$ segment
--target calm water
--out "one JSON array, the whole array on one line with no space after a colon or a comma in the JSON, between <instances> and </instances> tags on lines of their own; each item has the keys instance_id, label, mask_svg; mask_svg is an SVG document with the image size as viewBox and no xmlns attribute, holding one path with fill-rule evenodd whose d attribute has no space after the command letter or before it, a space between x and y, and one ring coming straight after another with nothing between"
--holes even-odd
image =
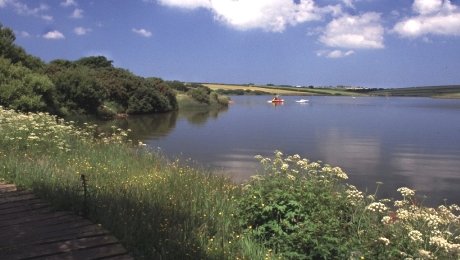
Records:
<instances>
[{"instance_id":1,"label":"calm water","mask_svg":"<svg viewBox=\"0 0 460 260\"><path fill-rule=\"evenodd\" d=\"M437 204L447 197L449 203L460 203L460 100L450 100L419 98L343 97L308 97L308 104L300 104L295 102L299 97L285 97L285 105L275 106L266 101L271 97L263 96L232 97L234 104L224 111L209 111L165 114L130 119L124 123L152 148L159 149L171 157L190 158L204 165L217 169L237 181L241 181L256 173L257 165L254 155L271 156L276 148L287 154L298 154L312 160L320 160L326 163L343 168L350 176L349 182L369 191L374 192L377 180L384 183L379 192L380 196L391 197L397 196L396 188L403 186L411 187L428 196L427 204Z\"/></svg>"}]
</instances>

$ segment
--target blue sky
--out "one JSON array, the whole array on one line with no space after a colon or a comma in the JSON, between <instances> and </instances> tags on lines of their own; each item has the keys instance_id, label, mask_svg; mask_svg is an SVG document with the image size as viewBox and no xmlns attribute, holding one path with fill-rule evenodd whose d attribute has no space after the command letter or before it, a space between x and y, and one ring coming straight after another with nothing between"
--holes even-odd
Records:
<instances>
[{"instance_id":1,"label":"blue sky","mask_svg":"<svg viewBox=\"0 0 460 260\"><path fill-rule=\"evenodd\" d=\"M114 61L115 66L125 68L136 74L147 77L154 76L169 80L204 82L307 85L322 86L349 85L369 87L398 87L453 84L460 84L460 0L228 0L96 0L92 1L74 0L0 0L0 23L16 31L16 42L30 53L48 62L54 59L64 59L75 60L83 56L103 55Z\"/></svg>"}]
</instances>

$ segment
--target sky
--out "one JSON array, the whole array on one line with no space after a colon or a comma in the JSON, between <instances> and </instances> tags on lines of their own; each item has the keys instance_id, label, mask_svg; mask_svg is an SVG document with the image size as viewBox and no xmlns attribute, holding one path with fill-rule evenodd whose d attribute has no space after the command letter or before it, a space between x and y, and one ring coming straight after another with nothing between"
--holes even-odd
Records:
<instances>
[{"instance_id":1,"label":"sky","mask_svg":"<svg viewBox=\"0 0 460 260\"><path fill-rule=\"evenodd\" d=\"M279 84L313 86L405 87L460 84L460 0L129 0L0 0L0 24L11 29L16 33L16 43L24 48L27 52L48 62L57 59L75 60L82 57L102 55L113 61L115 66L127 69L137 75L189 82L206 82L240 84Z\"/></svg>"}]
</instances>

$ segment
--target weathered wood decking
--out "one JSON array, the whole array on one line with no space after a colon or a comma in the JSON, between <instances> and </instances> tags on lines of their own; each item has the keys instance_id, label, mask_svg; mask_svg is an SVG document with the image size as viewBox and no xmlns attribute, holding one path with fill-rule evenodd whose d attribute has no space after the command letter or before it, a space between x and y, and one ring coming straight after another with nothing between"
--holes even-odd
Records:
<instances>
[{"instance_id":1,"label":"weathered wood decking","mask_svg":"<svg viewBox=\"0 0 460 260\"><path fill-rule=\"evenodd\" d=\"M118 240L101 227L89 221L70 212L55 211L45 202L37 198L30 191L18 191L15 185L0 183L0 259L4 260L11 259L102 259L119 260L132 259Z\"/></svg>"}]
</instances>

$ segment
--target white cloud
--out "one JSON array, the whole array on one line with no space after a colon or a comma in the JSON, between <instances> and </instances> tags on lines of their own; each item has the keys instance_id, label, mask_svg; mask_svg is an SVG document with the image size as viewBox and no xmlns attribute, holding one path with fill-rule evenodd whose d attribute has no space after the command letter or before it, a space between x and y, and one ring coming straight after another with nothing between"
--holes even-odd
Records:
<instances>
[{"instance_id":1,"label":"white cloud","mask_svg":"<svg viewBox=\"0 0 460 260\"><path fill-rule=\"evenodd\" d=\"M60 32L56 30L52 31L50 31L44 35L43 34L43 38L47 39L56 40L61 39L65 39L65 36Z\"/></svg>"},{"instance_id":2,"label":"white cloud","mask_svg":"<svg viewBox=\"0 0 460 260\"><path fill-rule=\"evenodd\" d=\"M341 0L344 4L345 6L351 8L355 8L354 5L354 0Z\"/></svg>"},{"instance_id":3,"label":"white cloud","mask_svg":"<svg viewBox=\"0 0 460 260\"><path fill-rule=\"evenodd\" d=\"M76 6L77 6L77 3L73 0L65 0L63 3L62 1L60 5L65 7Z\"/></svg>"},{"instance_id":4,"label":"white cloud","mask_svg":"<svg viewBox=\"0 0 460 260\"><path fill-rule=\"evenodd\" d=\"M447 35L460 36L460 11L458 6L454 5L448 0L415 0L412 7L417 16L406 18L396 24L393 29L393 32L395 32L403 37L410 37L414 38L430 34L439 35Z\"/></svg>"},{"instance_id":5,"label":"white cloud","mask_svg":"<svg viewBox=\"0 0 460 260\"><path fill-rule=\"evenodd\" d=\"M428 14L439 11L441 9L443 2L443 0L414 0L413 6L412 7L414 11L420 14L425 15L423 14Z\"/></svg>"},{"instance_id":6,"label":"white cloud","mask_svg":"<svg viewBox=\"0 0 460 260\"><path fill-rule=\"evenodd\" d=\"M39 4L38 7L33 8L28 6L28 5L17 0L0 0L0 7L5 7L10 6L17 13L21 15L26 15L35 16L39 17L41 12L42 13L50 8L45 4Z\"/></svg>"},{"instance_id":7,"label":"white cloud","mask_svg":"<svg viewBox=\"0 0 460 260\"><path fill-rule=\"evenodd\" d=\"M152 36L152 33L149 31L145 29L139 29L133 28L132 31L133 32L144 37L148 37L147 38Z\"/></svg>"},{"instance_id":8,"label":"white cloud","mask_svg":"<svg viewBox=\"0 0 460 260\"><path fill-rule=\"evenodd\" d=\"M160 4L172 7L177 7L191 9L199 8L203 7L206 8L210 8L211 6L211 0L157 0Z\"/></svg>"},{"instance_id":9,"label":"white cloud","mask_svg":"<svg viewBox=\"0 0 460 260\"><path fill-rule=\"evenodd\" d=\"M354 51L352 50L345 51L339 50L321 50L317 52L317 56L323 57L322 56L329 58L342 58L354 54Z\"/></svg>"},{"instance_id":10,"label":"white cloud","mask_svg":"<svg viewBox=\"0 0 460 260\"><path fill-rule=\"evenodd\" d=\"M159 0L160 4L175 7L191 9L198 8L205 8L210 10L214 15L215 19L234 28L241 30L258 29L262 29L267 31L280 32L284 30L287 26L291 26L313 20L319 20L321 17L320 10L315 4L313 0L300 0L296 2L291 0L212 0Z\"/></svg>"},{"instance_id":11,"label":"white cloud","mask_svg":"<svg viewBox=\"0 0 460 260\"><path fill-rule=\"evenodd\" d=\"M70 17L73 18L77 19L79 18L83 18L83 13L84 11L82 9L76 8L73 12Z\"/></svg>"},{"instance_id":12,"label":"white cloud","mask_svg":"<svg viewBox=\"0 0 460 260\"><path fill-rule=\"evenodd\" d=\"M358 16L344 15L331 21L326 27L324 32L320 37L319 41L330 47L353 49L375 49L384 48L383 38L384 29L381 23L380 14L372 12L368 12Z\"/></svg>"},{"instance_id":13,"label":"white cloud","mask_svg":"<svg viewBox=\"0 0 460 260\"><path fill-rule=\"evenodd\" d=\"M53 16L49 15L42 15L41 18L46 21L50 22L54 20Z\"/></svg>"},{"instance_id":14,"label":"white cloud","mask_svg":"<svg viewBox=\"0 0 460 260\"><path fill-rule=\"evenodd\" d=\"M27 38L31 37L30 33L29 33L26 31L19 31L21 32L17 33L20 37Z\"/></svg>"},{"instance_id":15,"label":"white cloud","mask_svg":"<svg viewBox=\"0 0 460 260\"><path fill-rule=\"evenodd\" d=\"M74 29L74 33L77 35L82 36L80 35L85 35L93 30L91 28L77 27L75 28Z\"/></svg>"}]
</instances>

